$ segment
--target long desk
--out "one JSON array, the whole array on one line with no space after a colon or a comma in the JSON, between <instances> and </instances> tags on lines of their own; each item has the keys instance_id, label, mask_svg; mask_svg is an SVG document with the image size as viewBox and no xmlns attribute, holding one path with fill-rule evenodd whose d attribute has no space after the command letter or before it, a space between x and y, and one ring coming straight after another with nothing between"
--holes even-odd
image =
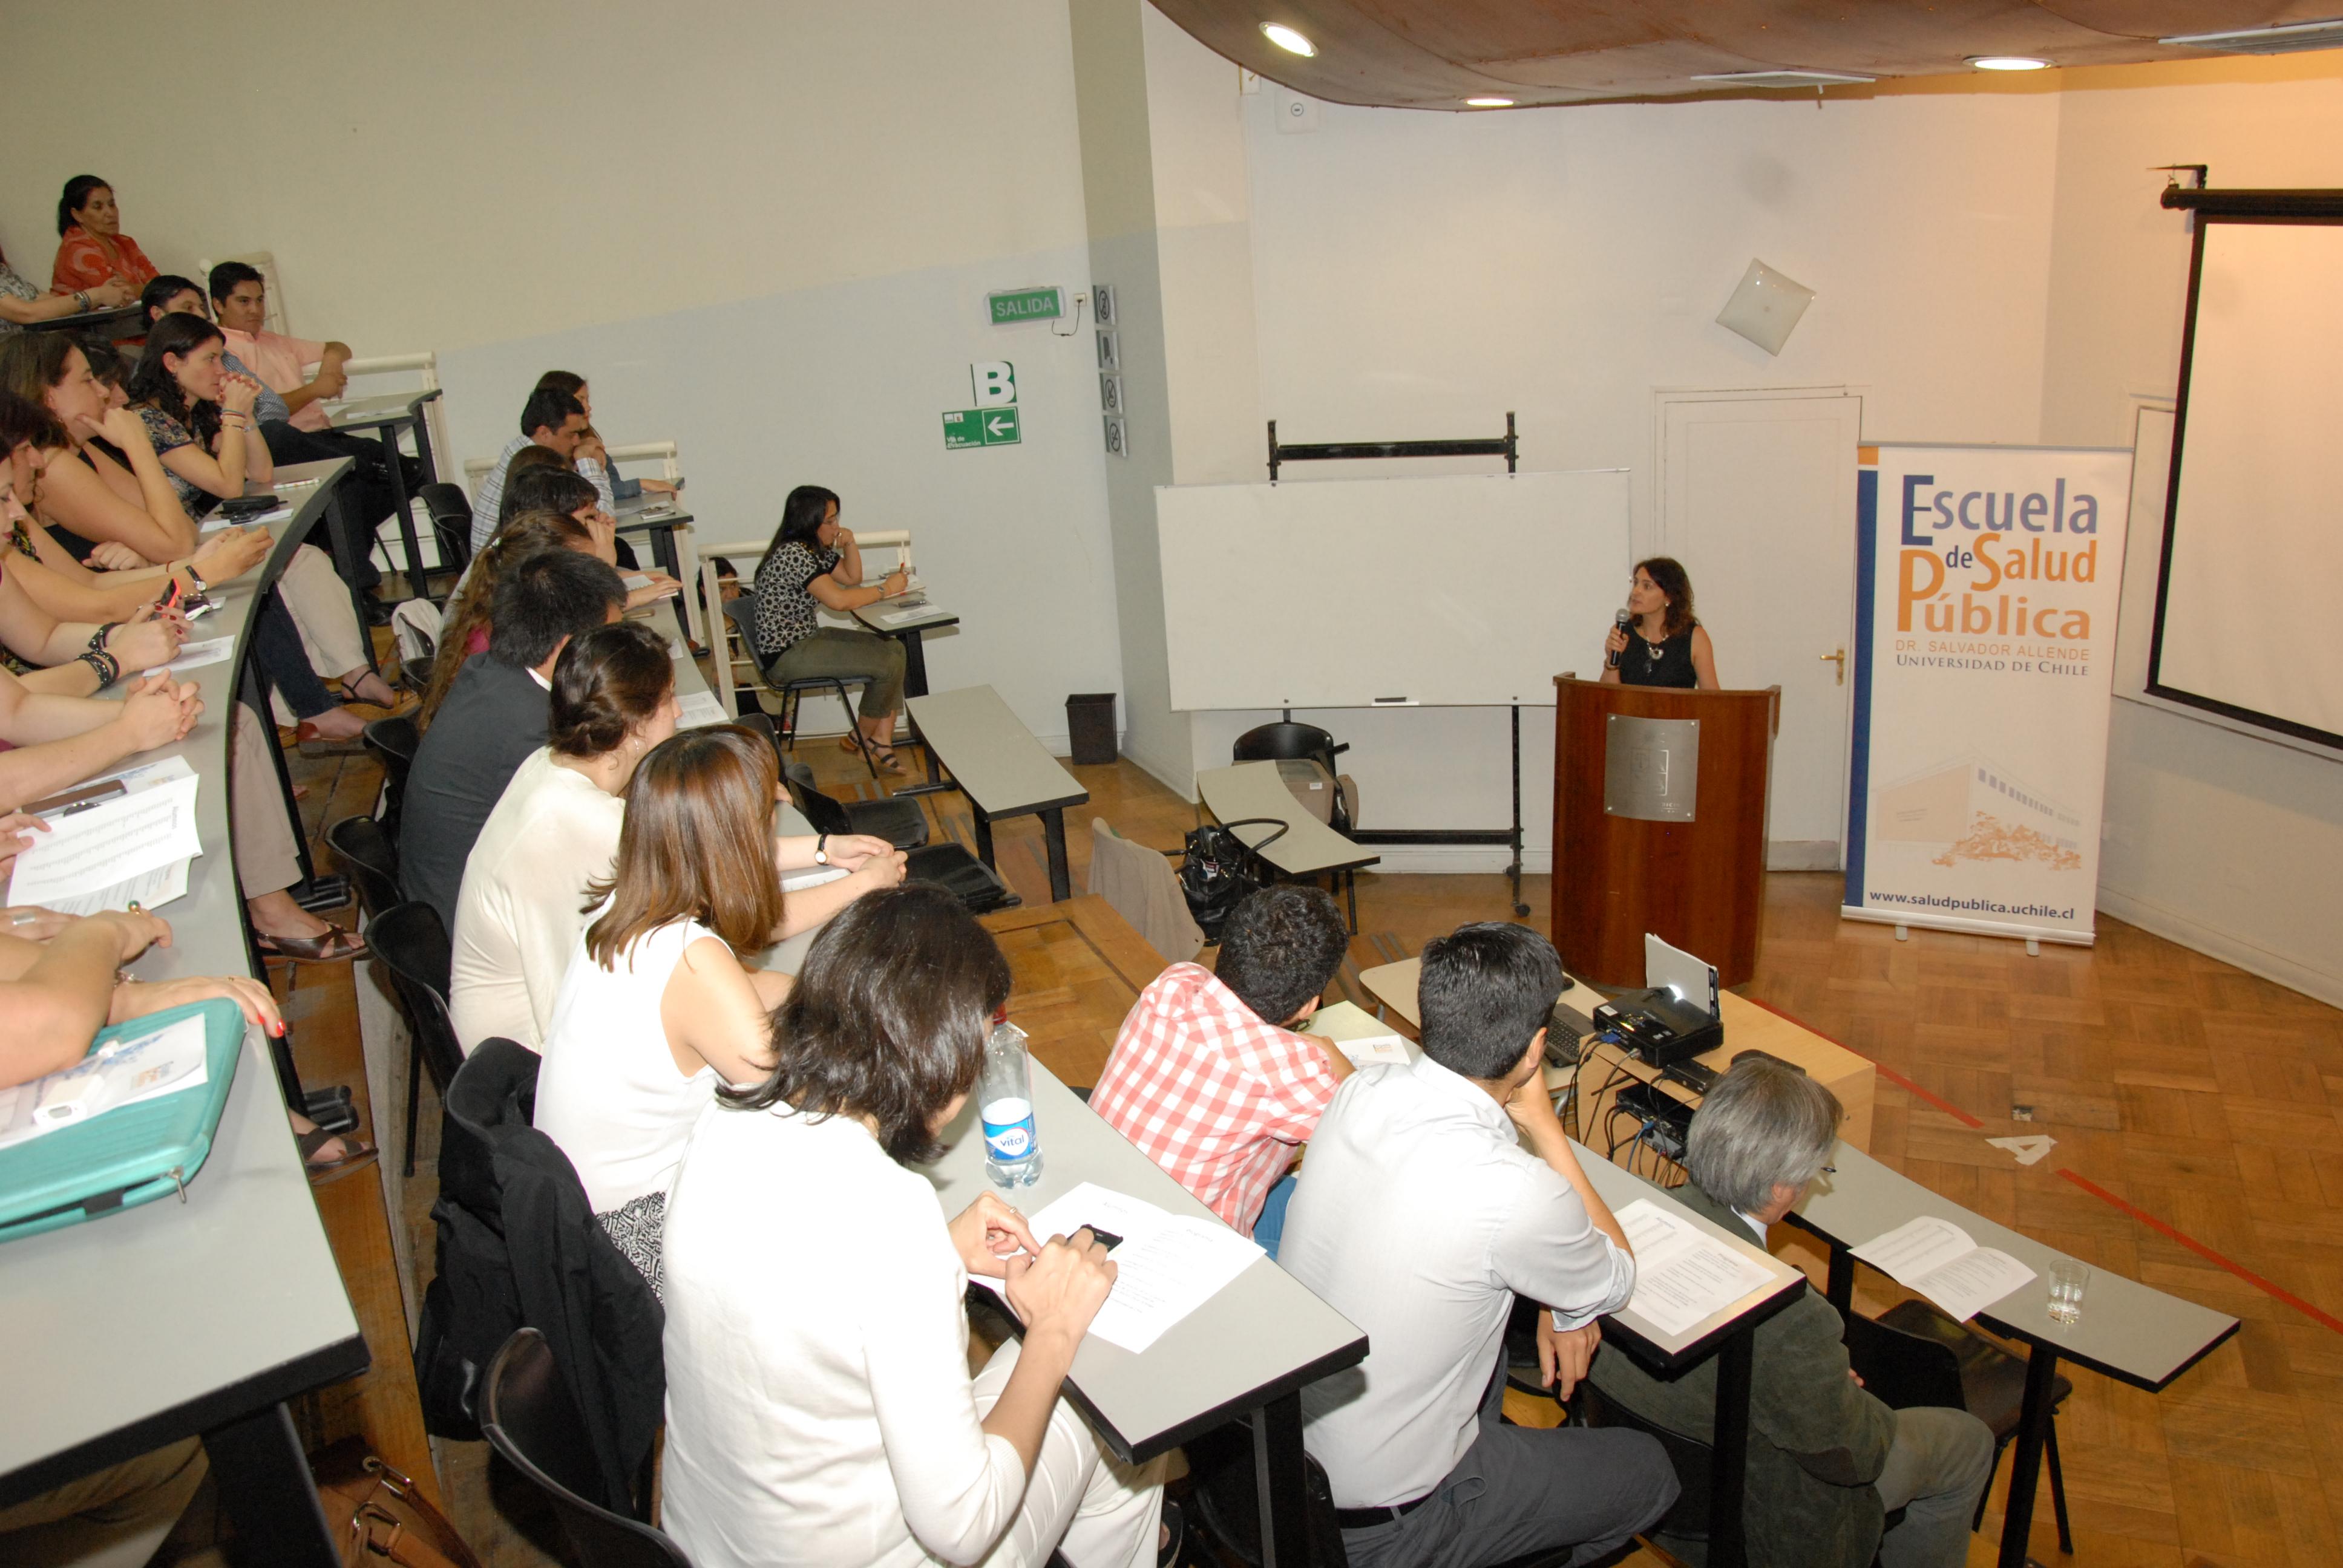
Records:
<instances>
[{"instance_id":1,"label":"long desk","mask_svg":"<svg viewBox=\"0 0 2343 1568\"><path fill-rule=\"evenodd\" d=\"M1349 893L1349 924L1354 933L1357 928L1354 871L1379 862L1380 857L1334 830L1302 807L1286 786L1277 762L1252 761L1198 772L1195 783L1205 806L1222 825L1263 818L1285 825L1284 832L1258 823L1231 830L1282 875L1303 879L1323 875L1343 879Z\"/></svg>"},{"instance_id":2,"label":"long desk","mask_svg":"<svg viewBox=\"0 0 2343 1568\"><path fill-rule=\"evenodd\" d=\"M893 638L902 644L906 658L904 693L907 698L926 696L930 689L923 644L923 634L960 625L960 618L955 613L932 607L891 623L887 617L903 614L900 607L890 609L886 600L857 608L851 613L862 628L879 636Z\"/></svg>"},{"instance_id":3,"label":"long desk","mask_svg":"<svg viewBox=\"0 0 2343 1568\"><path fill-rule=\"evenodd\" d=\"M146 327L144 307L135 302L128 305L90 310L24 326L23 330L29 332L64 332L111 340L140 336Z\"/></svg>"},{"instance_id":4,"label":"long desk","mask_svg":"<svg viewBox=\"0 0 2343 1568\"><path fill-rule=\"evenodd\" d=\"M693 515L682 507L679 497L646 491L617 503L614 514L619 535L640 534L646 538L659 568L686 584L685 594L689 594L696 573L686 573L676 536L679 530L689 528L694 520ZM686 624L698 630L688 604L682 612Z\"/></svg>"},{"instance_id":5,"label":"long desk","mask_svg":"<svg viewBox=\"0 0 2343 1568\"><path fill-rule=\"evenodd\" d=\"M1272 1563L1299 1565L1311 1562L1305 1522L1300 1389L1364 1359L1368 1347L1364 1333L1264 1256L1141 1354L1086 1337L1064 1387L1110 1451L1125 1462L1145 1461L1236 1418L1251 1422L1257 1474L1268 1479L1258 1490L1262 1540L1272 1545ZM1030 1212L1087 1180L1184 1215L1212 1220L1212 1212L1077 1099L1046 1066L1031 1064L1034 1109L1045 1169L1038 1183L1011 1196ZM972 1102L944 1132L949 1151L929 1171L946 1213L956 1213L990 1188Z\"/></svg>"},{"instance_id":6,"label":"long desk","mask_svg":"<svg viewBox=\"0 0 2343 1568\"><path fill-rule=\"evenodd\" d=\"M441 390L435 387L407 393L397 393L340 401L327 407L328 427L338 431L378 430L394 502L394 513L407 559L410 594L427 595L427 581L410 508L399 448L400 430L411 431L415 438L417 460L427 485L437 479L424 407L442 397Z\"/></svg>"},{"instance_id":7,"label":"long desk","mask_svg":"<svg viewBox=\"0 0 2343 1568\"><path fill-rule=\"evenodd\" d=\"M1842 1141L1833 1158L1835 1173L1821 1177L1787 1218L1828 1243L1830 1253L1826 1294L1843 1313L1851 1312L1855 1261L1848 1251L1920 1216L1936 1216L1958 1224L1978 1245L2000 1249L2035 1271L2036 1278L1977 1314L1977 1322L2028 1347L2023 1412L2015 1452L1997 1563L2004 1568L2025 1568L2041 1455L2050 1425L2053 1385L2061 1358L2150 1392L2158 1392L2239 1329L2238 1321L2093 1265L2079 1319L2073 1323L2055 1323L2046 1315L2049 1267L2071 1256L1981 1216L1890 1169L1860 1150Z\"/></svg>"},{"instance_id":8,"label":"long desk","mask_svg":"<svg viewBox=\"0 0 2343 1568\"><path fill-rule=\"evenodd\" d=\"M1032 736L990 686L907 699L907 710L928 754L930 770L940 761L970 801L979 859L997 871L990 828L994 819L1034 813L1042 818L1052 900L1064 900L1071 893L1063 811L1090 799L1087 790Z\"/></svg>"},{"instance_id":9,"label":"long desk","mask_svg":"<svg viewBox=\"0 0 2343 1568\"><path fill-rule=\"evenodd\" d=\"M265 1038L250 1030L210 1155L178 1202L161 1201L0 1246L0 1341L13 1346L5 1420L0 1420L0 1507L192 1434L202 1436L226 1503L255 1561L331 1568L339 1562L285 1403L292 1396L365 1372L370 1360L310 1192ZM197 637L236 636L236 658L189 672L203 692L205 712L186 738L136 760L181 756L198 772L197 831L205 851L190 866L186 895L158 910L173 926L173 946L152 949L128 967L136 979L253 973L230 844L228 731L256 587L269 576L264 571L213 589L223 608L196 623ZM322 517L332 486L317 483L282 529L272 566ZM346 461L288 469L290 478L337 477Z\"/></svg>"}]
</instances>

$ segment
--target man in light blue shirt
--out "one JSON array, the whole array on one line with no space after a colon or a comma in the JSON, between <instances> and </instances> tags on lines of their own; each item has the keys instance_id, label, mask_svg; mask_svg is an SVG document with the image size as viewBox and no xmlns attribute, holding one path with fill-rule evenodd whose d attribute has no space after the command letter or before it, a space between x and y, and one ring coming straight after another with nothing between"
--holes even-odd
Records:
<instances>
[{"instance_id":1,"label":"man in light blue shirt","mask_svg":"<svg viewBox=\"0 0 2343 1568\"><path fill-rule=\"evenodd\" d=\"M1539 1302L1541 1367L1565 1392L1584 1372L1601 1339L1596 1319L1624 1305L1634 1292L1634 1263L1623 1230L1581 1170L1542 1081L1546 1023L1564 987L1560 961L1549 942L1522 925L1469 924L1424 948L1420 985L1423 1058L1409 1065L1370 1068L1346 1081L1320 1121L1288 1216L1278 1262L1369 1334L1367 1360L1302 1390L1305 1447L1326 1468L1347 1553L1355 1568L1473 1568L1570 1544L1572 1564L1596 1562L1665 1514L1679 1488L1664 1450L1649 1435L1624 1430L1534 1430L1501 1425L1503 1332L1517 1292Z\"/></svg>"}]
</instances>

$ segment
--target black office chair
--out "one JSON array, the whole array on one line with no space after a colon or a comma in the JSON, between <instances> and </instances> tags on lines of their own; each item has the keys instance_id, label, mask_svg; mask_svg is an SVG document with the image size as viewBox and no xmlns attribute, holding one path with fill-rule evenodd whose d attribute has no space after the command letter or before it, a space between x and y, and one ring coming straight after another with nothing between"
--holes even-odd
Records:
<instances>
[{"instance_id":1,"label":"black office chair","mask_svg":"<svg viewBox=\"0 0 2343 1568\"><path fill-rule=\"evenodd\" d=\"M373 958L387 969L410 1033L404 1164L405 1175L414 1175L421 1076L427 1067L442 1099L465 1059L448 1010L451 957L449 940L436 909L419 900L392 906L372 918L367 934Z\"/></svg>"},{"instance_id":2,"label":"black office chair","mask_svg":"<svg viewBox=\"0 0 2343 1568\"><path fill-rule=\"evenodd\" d=\"M471 534L475 517L468 499L459 486L446 482L434 482L422 486L417 495L429 513L444 570L459 576L471 560ZM417 592L425 592L425 585L415 585Z\"/></svg>"},{"instance_id":3,"label":"black office chair","mask_svg":"<svg viewBox=\"0 0 2343 1568\"><path fill-rule=\"evenodd\" d=\"M362 741L367 752L381 765L385 781L383 808L379 819L383 830L395 844L398 833L403 793L410 768L420 744L420 731L412 714L374 719L366 725Z\"/></svg>"},{"instance_id":4,"label":"black office chair","mask_svg":"<svg viewBox=\"0 0 2343 1568\"><path fill-rule=\"evenodd\" d=\"M1852 1363L1869 1392L1894 1409L1934 1405L1966 1410L1993 1432L1996 1469L2003 1451L2016 1436L2021 1423L2026 1362L1917 1298L1901 1302L1875 1321L1855 1313L1846 1314L1846 1340ZM2062 1374L2054 1378L2045 1455L2061 1553L2072 1555L2073 1547L2056 1432L2056 1412L2073 1390L2071 1381ZM1973 1533L1981 1524L1986 1496L1981 1493L1972 1524Z\"/></svg>"},{"instance_id":5,"label":"black office chair","mask_svg":"<svg viewBox=\"0 0 2343 1568\"><path fill-rule=\"evenodd\" d=\"M1319 727L1288 720L1262 725L1239 735L1232 746L1232 761L1306 761L1315 763L1324 775L1323 782L1332 794L1328 803L1328 823L1335 831L1347 834L1354 826L1351 799L1335 759L1350 749L1348 743L1336 743L1329 732Z\"/></svg>"},{"instance_id":6,"label":"black office chair","mask_svg":"<svg viewBox=\"0 0 2343 1568\"><path fill-rule=\"evenodd\" d=\"M368 816L355 816L330 824L325 835L356 888L361 910L371 920L401 901L397 890L397 860L396 846L378 821Z\"/></svg>"},{"instance_id":7,"label":"black office chair","mask_svg":"<svg viewBox=\"0 0 2343 1568\"><path fill-rule=\"evenodd\" d=\"M655 1528L588 1503L579 1493L598 1491L597 1461L586 1436L586 1427L540 1332L524 1326L509 1338L490 1364L481 1392L481 1428L493 1448L546 1494L567 1533L582 1568L690 1568L689 1561L674 1542Z\"/></svg>"},{"instance_id":8,"label":"black office chair","mask_svg":"<svg viewBox=\"0 0 2343 1568\"><path fill-rule=\"evenodd\" d=\"M940 885L958 897L970 912L978 914L1017 906L1021 902L997 872L956 841L945 841L911 849L907 854L906 880ZM808 782L791 777L788 784L794 802L817 833L841 834L860 831L845 807Z\"/></svg>"},{"instance_id":9,"label":"black office chair","mask_svg":"<svg viewBox=\"0 0 2343 1568\"><path fill-rule=\"evenodd\" d=\"M750 591L723 603L724 613L733 623L758 669L756 684L777 696L781 701L779 726L786 748L794 749L800 699L808 693L831 693L837 696L845 710L848 736L853 739L874 781L879 777L875 757L858 722L859 714L850 689L869 684L870 677L857 675L812 676L776 681L768 677L756 655L756 595Z\"/></svg>"},{"instance_id":10,"label":"black office chair","mask_svg":"<svg viewBox=\"0 0 2343 1568\"><path fill-rule=\"evenodd\" d=\"M876 799L836 802L844 812L851 832L880 838L906 852L917 849L928 844L931 837L927 815L917 798L888 797ZM810 767L794 759L784 759L783 779L799 812L813 819L802 799L804 791L820 792Z\"/></svg>"}]
</instances>

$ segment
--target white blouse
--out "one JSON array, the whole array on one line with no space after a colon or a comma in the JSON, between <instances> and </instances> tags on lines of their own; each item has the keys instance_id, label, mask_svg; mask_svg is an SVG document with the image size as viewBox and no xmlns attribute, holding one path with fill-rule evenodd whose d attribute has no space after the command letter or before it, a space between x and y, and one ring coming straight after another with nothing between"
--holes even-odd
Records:
<instances>
[{"instance_id":1,"label":"white blouse","mask_svg":"<svg viewBox=\"0 0 2343 1568\"><path fill-rule=\"evenodd\" d=\"M587 883L610 875L623 826L625 803L575 769L559 764L548 747L523 761L486 821L467 861L452 936L451 1011L458 1040L467 1053L486 1039L502 1037L540 1050L552 1017L556 996L588 918L583 911Z\"/></svg>"},{"instance_id":2,"label":"white blouse","mask_svg":"<svg viewBox=\"0 0 2343 1568\"><path fill-rule=\"evenodd\" d=\"M966 1278L934 1189L924 1177L894 1162L858 1121L729 1109L717 1102L701 1114L668 1202L663 1251L668 1434L663 1469L663 1526L700 1568L857 1568L980 1563L1013 1521L1027 1484L1022 1462L1009 1441L982 1432L967 1367Z\"/></svg>"},{"instance_id":3,"label":"white blouse","mask_svg":"<svg viewBox=\"0 0 2343 1568\"><path fill-rule=\"evenodd\" d=\"M596 1214L609 1212L649 1193L668 1191L695 1121L712 1100L718 1074L707 1064L688 1076L678 1070L660 1013L664 991L687 947L715 933L694 921L680 920L651 931L616 954L607 970L588 951L582 931L575 942L544 1041L533 1122L569 1156Z\"/></svg>"}]
</instances>

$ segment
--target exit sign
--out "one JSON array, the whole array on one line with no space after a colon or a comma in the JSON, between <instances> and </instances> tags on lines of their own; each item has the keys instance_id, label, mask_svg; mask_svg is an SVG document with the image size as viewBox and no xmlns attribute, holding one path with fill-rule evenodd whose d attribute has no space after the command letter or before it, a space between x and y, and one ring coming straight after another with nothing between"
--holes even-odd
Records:
<instances>
[{"instance_id":1,"label":"exit sign","mask_svg":"<svg viewBox=\"0 0 2343 1568\"><path fill-rule=\"evenodd\" d=\"M1054 286L991 293L987 296L990 319L995 326L1028 321L1057 319L1064 315L1061 291Z\"/></svg>"},{"instance_id":2,"label":"exit sign","mask_svg":"<svg viewBox=\"0 0 2343 1568\"><path fill-rule=\"evenodd\" d=\"M1013 405L1001 407L947 412L942 415L946 450L958 450L989 446L1022 444L1019 408Z\"/></svg>"}]
</instances>

